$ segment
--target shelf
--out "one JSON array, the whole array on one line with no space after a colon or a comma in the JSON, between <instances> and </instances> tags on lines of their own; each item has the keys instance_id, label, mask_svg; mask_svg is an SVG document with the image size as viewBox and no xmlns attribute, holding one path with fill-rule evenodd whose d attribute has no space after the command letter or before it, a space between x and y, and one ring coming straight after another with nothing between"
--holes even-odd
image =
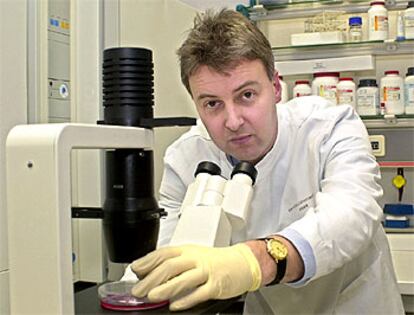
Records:
<instances>
[{"instance_id":1,"label":"shelf","mask_svg":"<svg viewBox=\"0 0 414 315\"><path fill-rule=\"evenodd\" d=\"M400 168L414 168L414 162L410 161L382 161L384 162L378 161L379 166L382 168L393 168L391 169Z\"/></svg>"},{"instance_id":2,"label":"shelf","mask_svg":"<svg viewBox=\"0 0 414 315\"><path fill-rule=\"evenodd\" d=\"M367 55L365 56L344 57L338 58L310 59L306 60L299 60L275 62L275 67L281 76L311 74L318 72L337 72L352 71L373 70L375 67L375 61L372 55Z\"/></svg>"},{"instance_id":3,"label":"shelf","mask_svg":"<svg viewBox=\"0 0 414 315\"><path fill-rule=\"evenodd\" d=\"M406 295L414 295L414 282L410 281L398 281L399 290L401 294ZM409 314L411 313L407 313L405 314Z\"/></svg>"},{"instance_id":4,"label":"shelf","mask_svg":"<svg viewBox=\"0 0 414 315\"><path fill-rule=\"evenodd\" d=\"M406 228L384 228L385 232L388 233L414 233L414 227L410 227Z\"/></svg>"},{"instance_id":5,"label":"shelf","mask_svg":"<svg viewBox=\"0 0 414 315\"><path fill-rule=\"evenodd\" d=\"M380 115L376 116L361 116L361 117L367 129L373 129L394 128L392 129L399 128L414 128L414 115L410 114L405 114L403 115L388 115L384 116Z\"/></svg>"},{"instance_id":6,"label":"shelf","mask_svg":"<svg viewBox=\"0 0 414 315\"><path fill-rule=\"evenodd\" d=\"M272 48L275 59L278 62L282 61L301 60L329 58L349 57L363 55L369 55L380 56L394 54L392 55L410 54L414 54L414 40L396 41L368 41L347 43L319 45L299 46L290 46L274 47Z\"/></svg>"},{"instance_id":7,"label":"shelf","mask_svg":"<svg viewBox=\"0 0 414 315\"><path fill-rule=\"evenodd\" d=\"M280 19L285 19L309 17L313 16L325 10L334 11L340 11L344 13L366 13L370 6L370 1L351 1L349 0L345 1L336 0L314 1L296 1L283 4L273 5L261 5L259 0L257 5L241 8L241 7L237 9L248 15L251 20L256 21ZM407 6L407 1L387 0L385 2L388 10L404 10Z\"/></svg>"}]
</instances>

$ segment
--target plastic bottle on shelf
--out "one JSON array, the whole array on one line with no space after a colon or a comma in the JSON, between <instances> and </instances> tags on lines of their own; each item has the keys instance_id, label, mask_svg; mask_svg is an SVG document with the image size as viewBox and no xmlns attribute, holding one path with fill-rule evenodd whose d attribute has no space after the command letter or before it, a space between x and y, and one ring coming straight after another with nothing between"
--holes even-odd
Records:
<instances>
[{"instance_id":1,"label":"plastic bottle on shelf","mask_svg":"<svg viewBox=\"0 0 414 315\"><path fill-rule=\"evenodd\" d=\"M400 11L399 13L398 11L397 24L397 35L396 39L397 41L401 41L405 40L404 20L404 13Z\"/></svg>"},{"instance_id":2,"label":"plastic bottle on shelf","mask_svg":"<svg viewBox=\"0 0 414 315\"><path fill-rule=\"evenodd\" d=\"M378 87L375 79L360 79L358 87L356 94L356 109L359 115L364 116L372 116L380 114L380 100Z\"/></svg>"},{"instance_id":3,"label":"plastic bottle on shelf","mask_svg":"<svg viewBox=\"0 0 414 315\"><path fill-rule=\"evenodd\" d=\"M311 88L308 80L299 80L295 81L295 86L293 89L293 97L299 97L312 95L312 90Z\"/></svg>"},{"instance_id":4,"label":"plastic bottle on shelf","mask_svg":"<svg viewBox=\"0 0 414 315\"><path fill-rule=\"evenodd\" d=\"M380 85L381 88L380 93L381 97L381 101L385 106L385 114L404 114L404 84L403 80L399 75L399 71L395 70L385 71L385 76L381 78Z\"/></svg>"},{"instance_id":5,"label":"plastic bottle on shelf","mask_svg":"<svg viewBox=\"0 0 414 315\"><path fill-rule=\"evenodd\" d=\"M414 1L409 1L408 4L407 8L404 12L404 26L405 38L408 39L414 39Z\"/></svg>"},{"instance_id":6,"label":"plastic bottle on shelf","mask_svg":"<svg viewBox=\"0 0 414 315\"><path fill-rule=\"evenodd\" d=\"M385 1L375 1L370 3L370 8L368 11L368 23L369 37L368 35L369 40L384 40L388 39L388 11L385 6Z\"/></svg>"},{"instance_id":7,"label":"plastic bottle on shelf","mask_svg":"<svg viewBox=\"0 0 414 315\"><path fill-rule=\"evenodd\" d=\"M408 67L406 77L404 81L405 95L405 113L408 114L414 114L414 67Z\"/></svg>"},{"instance_id":8,"label":"plastic bottle on shelf","mask_svg":"<svg viewBox=\"0 0 414 315\"><path fill-rule=\"evenodd\" d=\"M348 104L352 106L354 108L356 108L356 86L352 78L350 77L342 77L344 78L339 78L339 82L337 85L337 91L338 105Z\"/></svg>"},{"instance_id":9,"label":"plastic bottle on shelf","mask_svg":"<svg viewBox=\"0 0 414 315\"><path fill-rule=\"evenodd\" d=\"M314 79L312 83L312 94L320 96L332 102L336 105L337 103L337 87L339 75L339 72L322 72L318 73L314 73Z\"/></svg>"},{"instance_id":10,"label":"plastic bottle on shelf","mask_svg":"<svg viewBox=\"0 0 414 315\"><path fill-rule=\"evenodd\" d=\"M279 80L281 87L281 99L279 103L286 103L289 99L288 92L288 88L286 82L283 81L283 77L281 76L279 76Z\"/></svg>"},{"instance_id":11,"label":"plastic bottle on shelf","mask_svg":"<svg viewBox=\"0 0 414 315\"><path fill-rule=\"evenodd\" d=\"M362 18L358 16L354 16L349 18L349 39L347 39L351 42L357 42L362 40Z\"/></svg>"}]
</instances>

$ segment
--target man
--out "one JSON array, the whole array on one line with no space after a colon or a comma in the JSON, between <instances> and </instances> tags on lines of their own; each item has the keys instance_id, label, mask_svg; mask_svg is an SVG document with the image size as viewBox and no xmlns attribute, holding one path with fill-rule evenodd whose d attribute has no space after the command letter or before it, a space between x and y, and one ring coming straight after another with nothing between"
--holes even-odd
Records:
<instances>
[{"instance_id":1,"label":"man","mask_svg":"<svg viewBox=\"0 0 414 315\"><path fill-rule=\"evenodd\" d=\"M191 245L185 246L161 248L134 262L131 268L141 279L131 292L138 297L147 296L151 301L170 300L170 310L185 309L208 299L224 299L250 292L246 298L245 313L310 314L403 314L403 308L396 282L385 234L380 224L382 211L376 200L383 194L378 182L380 169L371 153L366 128L350 106L335 106L318 97L298 98L288 103L275 106L280 100L280 86L274 64L270 45L261 32L245 18L234 11L224 10L217 13L210 12L196 17L194 27L179 50L182 81L192 97L207 134L201 126L194 127L168 148L165 157L165 170L160 192L161 196L160 205L169 211L168 217L161 227L160 245L168 244L178 220L178 213L188 185L193 181L193 172L200 161L207 160L217 163L227 177L238 160L253 162L259 171L246 229L232 233L232 246L220 248L209 248Z\"/></svg>"}]
</instances>

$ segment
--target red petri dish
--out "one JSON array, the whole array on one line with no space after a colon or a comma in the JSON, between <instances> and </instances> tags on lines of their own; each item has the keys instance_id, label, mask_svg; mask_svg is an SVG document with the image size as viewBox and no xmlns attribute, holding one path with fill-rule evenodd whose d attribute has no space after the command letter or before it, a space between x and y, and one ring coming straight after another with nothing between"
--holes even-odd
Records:
<instances>
[{"instance_id":1,"label":"red petri dish","mask_svg":"<svg viewBox=\"0 0 414 315\"><path fill-rule=\"evenodd\" d=\"M106 309L120 311L135 311L156 309L161 308L169 304L169 301L163 301L154 303L150 302L147 298L140 298L136 297L131 294L132 287L136 284L136 282L122 281L115 282L106 283L102 285L98 288L98 292L100 300L101 307Z\"/></svg>"}]
</instances>

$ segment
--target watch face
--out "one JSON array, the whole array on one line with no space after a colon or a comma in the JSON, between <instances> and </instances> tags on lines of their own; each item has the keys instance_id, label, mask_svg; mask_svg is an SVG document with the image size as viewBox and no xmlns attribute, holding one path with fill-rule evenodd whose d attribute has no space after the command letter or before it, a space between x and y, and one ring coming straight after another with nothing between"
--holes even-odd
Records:
<instances>
[{"instance_id":1,"label":"watch face","mask_svg":"<svg viewBox=\"0 0 414 315\"><path fill-rule=\"evenodd\" d=\"M274 239L270 239L268 242L268 249L271 255L277 260L281 260L286 259L288 253L287 248L284 244L279 241Z\"/></svg>"}]
</instances>

